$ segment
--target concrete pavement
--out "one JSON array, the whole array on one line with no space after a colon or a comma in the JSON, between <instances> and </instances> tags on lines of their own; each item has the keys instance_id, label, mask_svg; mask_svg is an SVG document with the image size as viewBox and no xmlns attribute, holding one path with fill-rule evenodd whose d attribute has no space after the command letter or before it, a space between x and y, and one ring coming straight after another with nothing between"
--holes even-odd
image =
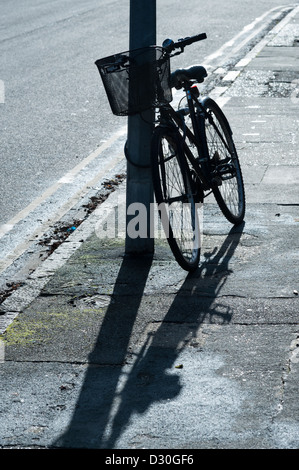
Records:
<instances>
[{"instance_id":1,"label":"concrete pavement","mask_svg":"<svg viewBox=\"0 0 299 470\"><path fill-rule=\"evenodd\" d=\"M232 229L211 199L204 207L204 231L201 263L194 275L188 275L177 265L164 239L156 240L155 254L137 258L124 256L124 238L104 240L99 237L99 227L115 218L115 208L124 200L125 182L28 278L27 282L1 305L0 378L0 447L34 448L178 449L277 448L299 448L299 415L298 394L299 372L298 246L299 200L298 181L299 173L298 152L299 108L298 84L299 70L299 13L297 8L274 33L270 31L259 50L253 51L232 69L237 73L223 77L221 88L215 91L232 126L246 184L247 208L245 225Z\"/></svg>"}]
</instances>

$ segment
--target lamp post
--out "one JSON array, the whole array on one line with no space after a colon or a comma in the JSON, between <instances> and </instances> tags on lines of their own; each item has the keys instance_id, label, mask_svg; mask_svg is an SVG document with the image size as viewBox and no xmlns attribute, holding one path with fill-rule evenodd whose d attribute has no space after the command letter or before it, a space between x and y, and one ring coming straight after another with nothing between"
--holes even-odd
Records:
<instances>
[{"instance_id":1,"label":"lamp post","mask_svg":"<svg viewBox=\"0 0 299 470\"><path fill-rule=\"evenodd\" d=\"M125 250L126 254L140 254L153 253L154 249L154 239L150 232L151 215L150 206L153 202L153 193L150 164L150 148L151 136L154 124L154 110L150 110L143 113L143 119L137 114L128 117L127 156L127 177L126 200L126 226L127 228ZM136 49L156 44L156 0L130 0L130 26L129 49ZM136 225L134 233L138 233L138 223L146 224L139 230L140 236L132 237L127 227L135 223ZM142 214L135 210L134 208L138 207L137 202L143 209Z\"/></svg>"}]
</instances>

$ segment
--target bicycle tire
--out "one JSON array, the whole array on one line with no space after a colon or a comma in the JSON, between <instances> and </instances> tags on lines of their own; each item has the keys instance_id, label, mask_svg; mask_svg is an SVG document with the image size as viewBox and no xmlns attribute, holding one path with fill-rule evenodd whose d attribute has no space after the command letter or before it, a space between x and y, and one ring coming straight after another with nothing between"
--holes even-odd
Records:
<instances>
[{"instance_id":1,"label":"bicycle tire","mask_svg":"<svg viewBox=\"0 0 299 470\"><path fill-rule=\"evenodd\" d=\"M223 112L215 101L209 97L201 101L208 115L205 120L205 138L208 150L210 171L212 172L213 182L212 190L219 207L225 217L236 226L243 222L245 214L245 192L241 168L236 148L234 143L230 126Z\"/></svg>"},{"instance_id":2,"label":"bicycle tire","mask_svg":"<svg viewBox=\"0 0 299 470\"><path fill-rule=\"evenodd\" d=\"M197 211L198 207L195 203L192 191L192 183L187 164L181 145L180 137L175 130L162 126L158 126L154 131L152 140L151 155L153 186L159 214L166 237L173 254L176 260L182 268L188 271L193 271L198 267L200 256L200 236L199 223Z\"/></svg>"}]
</instances>

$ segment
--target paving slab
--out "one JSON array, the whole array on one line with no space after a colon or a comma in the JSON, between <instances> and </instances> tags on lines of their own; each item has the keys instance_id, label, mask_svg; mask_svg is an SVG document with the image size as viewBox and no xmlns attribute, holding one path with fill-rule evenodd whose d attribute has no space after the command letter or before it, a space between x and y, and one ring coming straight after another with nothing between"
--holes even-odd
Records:
<instances>
[{"instance_id":1,"label":"paving slab","mask_svg":"<svg viewBox=\"0 0 299 470\"><path fill-rule=\"evenodd\" d=\"M267 46L269 47L264 48L260 53L248 66L249 69L258 70L282 71L286 70L288 71L299 72L299 51L297 47L288 47L280 46L279 56L277 53L277 47Z\"/></svg>"}]
</instances>

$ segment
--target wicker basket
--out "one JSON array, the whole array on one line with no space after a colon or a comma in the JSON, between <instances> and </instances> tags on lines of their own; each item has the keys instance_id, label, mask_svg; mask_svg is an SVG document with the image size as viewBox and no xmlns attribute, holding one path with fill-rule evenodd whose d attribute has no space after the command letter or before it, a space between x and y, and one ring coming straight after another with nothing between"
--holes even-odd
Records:
<instances>
[{"instance_id":1,"label":"wicker basket","mask_svg":"<svg viewBox=\"0 0 299 470\"><path fill-rule=\"evenodd\" d=\"M136 114L152 108L160 107L172 101L172 94L170 84L170 70L169 57L163 48L154 46L128 51L98 60L95 63L100 73L107 95L113 114L120 116L126 116Z\"/></svg>"}]
</instances>

